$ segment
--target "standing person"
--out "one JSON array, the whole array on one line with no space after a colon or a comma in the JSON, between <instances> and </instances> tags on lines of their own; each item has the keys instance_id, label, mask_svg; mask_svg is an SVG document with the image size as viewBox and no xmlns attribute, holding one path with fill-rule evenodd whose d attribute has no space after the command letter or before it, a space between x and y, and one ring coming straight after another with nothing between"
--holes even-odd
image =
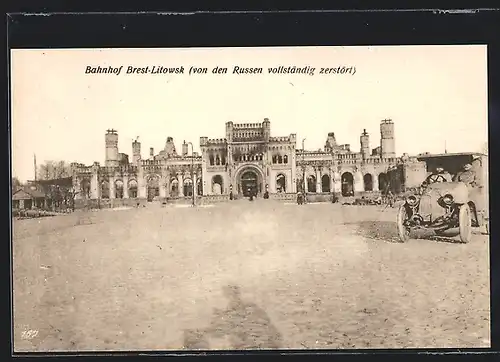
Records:
<instances>
[{"instance_id":1,"label":"standing person","mask_svg":"<svg viewBox=\"0 0 500 362\"><path fill-rule=\"evenodd\" d=\"M391 206L391 209L394 205L394 196L391 190L388 190L387 197L387 201L390 208Z\"/></svg>"},{"instance_id":2,"label":"standing person","mask_svg":"<svg viewBox=\"0 0 500 362\"><path fill-rule=\"evenodd\" d=\"M336 194L335 195L335 191L332 195L332 203L336 203L338 200L338 198Z\"/></svg>"}]
</instances>

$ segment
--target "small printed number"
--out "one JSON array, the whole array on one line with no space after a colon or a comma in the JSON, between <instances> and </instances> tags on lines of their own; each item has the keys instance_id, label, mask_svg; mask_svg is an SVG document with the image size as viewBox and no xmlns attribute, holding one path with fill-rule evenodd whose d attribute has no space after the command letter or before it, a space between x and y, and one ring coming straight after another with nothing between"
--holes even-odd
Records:
<instances>
[{"instance_id":1,"label":"small printed number","mask_svg":"<svg viewBox=\"0 0 500 362\"><path fill-rule=\"evenodd\" d=\"M38 330L27 330L22 332L22 338L25 339L31 339L35 338L38 334L39 333Z\"/></svg>"}]
</instances>

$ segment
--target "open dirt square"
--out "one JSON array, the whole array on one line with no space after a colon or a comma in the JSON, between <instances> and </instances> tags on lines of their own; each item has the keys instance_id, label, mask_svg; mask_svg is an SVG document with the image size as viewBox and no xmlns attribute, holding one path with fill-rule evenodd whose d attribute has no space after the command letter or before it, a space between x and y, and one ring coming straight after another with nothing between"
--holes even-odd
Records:
<instances>
[{"instance_id":1,"label":"open dirt square","mask_svg":"<svg viewBox=\"0 0 500 362\"><path fill-rule=\"evenodd\" d=\"M136 209L77 212L65 216L13 221L14 339L15 351L160 350L175 349L315 348L399 348L490 347L489 253L487 236L477 232L469 244L452 243L442 239L412 239L406 243L397 243L396 210L373 206L344 206L337 204L309 204L301 206L260 199L253 202L242 200L205 207L152 206Z\"/></svg>"}]
</instances>

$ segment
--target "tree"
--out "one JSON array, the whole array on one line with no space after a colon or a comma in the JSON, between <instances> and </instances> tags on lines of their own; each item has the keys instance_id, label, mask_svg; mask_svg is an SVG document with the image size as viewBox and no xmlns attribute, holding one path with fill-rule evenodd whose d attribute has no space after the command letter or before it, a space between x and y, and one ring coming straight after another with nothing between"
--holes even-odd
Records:
<instances>
[{"instance_id":1,"label":"tree","mask_svg":"<svg viewBox=\"0 0 500 362\"><path fill-rule=\"evenodd\" d=\"M13 193L17 191L22 185L22 184L18 178L16 177L12 177L12 185L11 183L12 191Z\"/></svg>"},{"instance_id":2,"label":"tree","mask_svg":"<svg viewBox=\"0 0 500 362\"><path fill-rule=\"evenodd\" d=\"M67 177L71 177L71 168L69 164L64 161L45 161L45 163L39 166L37 176L38 180L47 180L63 178Z\"/></svg>"}]
</instances>

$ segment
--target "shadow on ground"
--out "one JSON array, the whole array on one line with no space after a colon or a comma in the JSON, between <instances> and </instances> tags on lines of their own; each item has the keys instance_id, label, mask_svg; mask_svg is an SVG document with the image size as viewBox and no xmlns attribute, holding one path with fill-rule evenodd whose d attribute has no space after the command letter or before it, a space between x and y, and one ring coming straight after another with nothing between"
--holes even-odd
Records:
<instances>
[{"instance_id":1,"label":"shadow on ground","mask_svg":"<svg viewBox=\"0 0 500 362\"><path fill-rule=\"evenodd\" d=\"M184 331L184 349L209 349L214 347L210 345L210 340L219 339L224 339L228 341L231 349L277 349L282 347L282 337L278 330L272 323L269 317L265 311L254 303L248 302L241 300L240 287L231 285L223 288L223 292L225 296L229 301L228 306L224 310L215 308L210 324L205 328L201 329Z\"/></svg>"}]
</instances>

